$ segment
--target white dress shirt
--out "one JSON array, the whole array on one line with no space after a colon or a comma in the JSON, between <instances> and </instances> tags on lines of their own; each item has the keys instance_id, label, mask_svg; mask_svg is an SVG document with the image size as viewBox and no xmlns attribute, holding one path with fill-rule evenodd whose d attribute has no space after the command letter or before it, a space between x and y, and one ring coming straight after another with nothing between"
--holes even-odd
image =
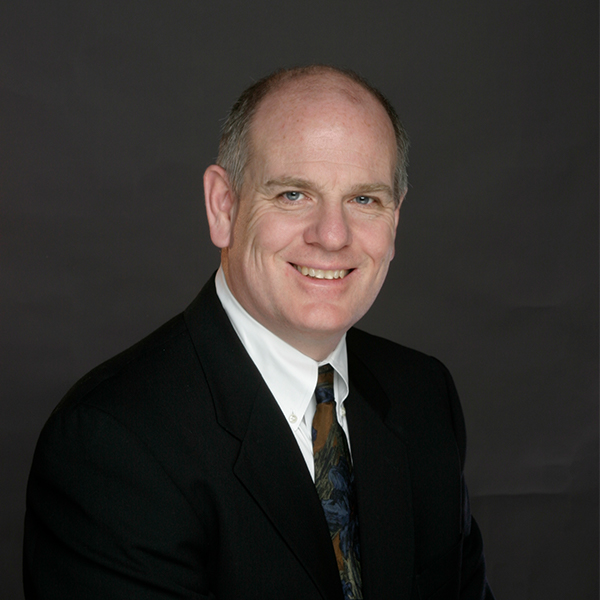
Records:
<instances>
[{"instance_id":1,"label":"white dress shirt","mask_svg":"<svg viewBox=\"0 0 600 600\"><path fill-rule=\"evenodd\" d=\"M216 291L220 301L243 345L258 369L278 404L294 435L314 482L314 463L311 431L313 418L316 410L316 401L314 393L318 376L318 367L324 364L331 364L334 369L334 391L336 402L337 420L345 431L350 448L350 442L344 403L349 391L346 341L345 334L337 346L327 358L318 362L297 350L278 337L250 316L233 295L228 286L223 272L220 267L216 276Z\"/></svg>"}]
</instances>

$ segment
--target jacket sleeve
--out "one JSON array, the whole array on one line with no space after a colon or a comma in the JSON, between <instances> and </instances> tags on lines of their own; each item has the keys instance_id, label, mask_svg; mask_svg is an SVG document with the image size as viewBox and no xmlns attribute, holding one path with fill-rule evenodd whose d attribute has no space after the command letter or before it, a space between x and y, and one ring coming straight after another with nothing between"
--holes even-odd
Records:
<instances>
[{"instance_id":1,"label":"jacket sleeve","mask_svg":"<svg viewBox=\"0 0 600 600\"><path fill-rule=\"evenodd\" d=\"M469 505L468 492L465 484L464 489L464 512L466 518L462 552L460 598L466 600L494 600L493 594L487 581L482 538L479 528L475 520L471 515Z\"/></svg>"},{"instance_id":2,"label":"jacket sleeve","mask_svg":"<svg viewBox=\"0 0 600 600\"><path fill-rule=\"evenodd\" d=\"M93 600L145 599L150 600L213 598L209 593L210 557L206 551L208 536L200 524L207 515L198 515L145 445L112 416L94 407L79 404L54 414L45 427L38 442L28 483L24 546L24 585L26 600L86 599Z\"/></svg>"},{"instance_id":3,"label":"jacket sleeve","mask_svg":"<svg viewBox=\"0 0 600 600\"><path fill-rule=\"evenodd\" d=\"M462 479L462 529L463 535L460 584L460 600L494 600L493 594L487 581L482 538L479 528L471 514L468 490L463 474ZM441 362L436 361L441 367L444 375L446 387L450 402L452 420L461 462L461 472L464 467L466 455L466 429L459 399L453 380L447 368Z\"/></svg>"}]
</instances>

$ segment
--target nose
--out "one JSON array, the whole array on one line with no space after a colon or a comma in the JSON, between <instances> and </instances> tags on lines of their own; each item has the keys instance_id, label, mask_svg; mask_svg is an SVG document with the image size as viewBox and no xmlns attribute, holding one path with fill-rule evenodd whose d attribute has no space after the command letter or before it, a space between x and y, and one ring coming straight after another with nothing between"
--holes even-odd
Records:
<instances>
[{"instance_id":1,"label":"nose","mask_svg":"<svg viewBox=\"0 0 600 600\"><path fill-rule=\"evenodd\" d=\"M323 202L313 213L309 224L305 231L305 241L310 244L315 244L320 246L327 251L336 251L341 249L350 244L352 235L350 225L348 221L348 216L345 212L343 203L339 202Z\"/></svg>"}]
</instances>

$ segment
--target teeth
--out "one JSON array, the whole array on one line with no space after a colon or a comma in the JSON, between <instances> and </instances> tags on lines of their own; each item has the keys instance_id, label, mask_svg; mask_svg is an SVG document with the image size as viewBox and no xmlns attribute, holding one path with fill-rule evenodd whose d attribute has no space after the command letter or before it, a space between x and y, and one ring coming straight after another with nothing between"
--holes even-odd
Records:
<instances>
[{"instance_id":1,"label":"teeth","mask_svg":"<svg viewBox=\"0 0 600 600\"><path fill-rule=\"evenodd\" d=\"M336 270L325 270L312 268L310 267L294 265L295 267L302 275L318 279L343 279L349 272L349 270L342 269Z\"/></svg>"}]
</instances>

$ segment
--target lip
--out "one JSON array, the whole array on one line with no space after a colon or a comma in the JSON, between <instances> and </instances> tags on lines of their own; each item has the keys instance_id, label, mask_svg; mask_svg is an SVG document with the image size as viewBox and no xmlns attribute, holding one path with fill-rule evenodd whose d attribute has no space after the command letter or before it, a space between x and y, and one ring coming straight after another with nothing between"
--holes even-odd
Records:
<instances>
[{"instance_id":1,"label":"lip","mask_svg":"<svg viewBox=\"0 0 600 600\"><path fill-rule=\"evenodd\" d=\"M315 281L340 281L346 278L354 269L337 268L329 269L325 269L312 266L299 265L294 263L289 263L297 272L307 279Z\"/></svg>"}]
</instances>

